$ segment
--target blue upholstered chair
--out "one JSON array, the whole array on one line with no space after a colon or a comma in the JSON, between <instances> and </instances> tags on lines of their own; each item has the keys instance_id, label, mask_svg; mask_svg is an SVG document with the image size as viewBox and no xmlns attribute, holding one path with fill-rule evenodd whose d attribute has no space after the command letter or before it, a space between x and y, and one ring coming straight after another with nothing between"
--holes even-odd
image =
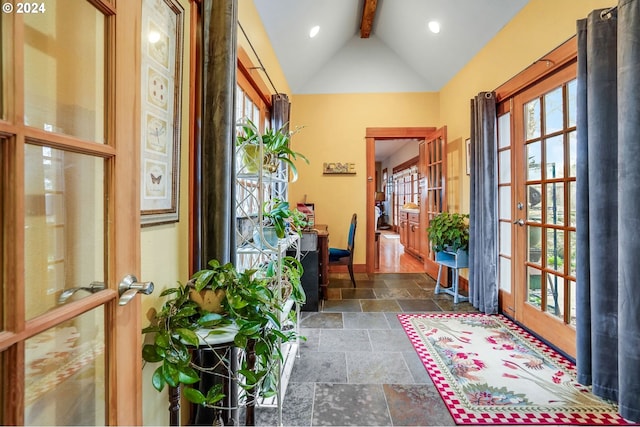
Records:
<instances>
[{"instance_id":1,"label":"blue upholstered chair","mask_svg":"<svg viewBox=\"0 0 640 427\"><path fill-rule=\"evenodd\" d=\"M347 249L335 248L329 248L329 265L335 265L340 264L347 265L354 289L356 286L353 269L353 264L354 246L357 221L357 214L354 213L351 220L348 237L347 245Z\"/></svg>"}]
</instances>

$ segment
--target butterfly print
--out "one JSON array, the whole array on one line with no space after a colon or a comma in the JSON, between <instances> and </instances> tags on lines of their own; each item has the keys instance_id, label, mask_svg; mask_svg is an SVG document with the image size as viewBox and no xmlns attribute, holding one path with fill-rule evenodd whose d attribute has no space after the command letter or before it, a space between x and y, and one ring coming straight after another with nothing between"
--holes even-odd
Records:
<instances>
[{"instance_id":1,"label":"butterfly print","mask_svg":"<svg viewBox=\"0 0 640 427\"><path fill-rule=\"evenodd\" d=\"M162 176L163 175L156 176L158 177L154 176L151 172L151 178L152 184L160 184L160 183Z\"/></svg>"}]
</instances>

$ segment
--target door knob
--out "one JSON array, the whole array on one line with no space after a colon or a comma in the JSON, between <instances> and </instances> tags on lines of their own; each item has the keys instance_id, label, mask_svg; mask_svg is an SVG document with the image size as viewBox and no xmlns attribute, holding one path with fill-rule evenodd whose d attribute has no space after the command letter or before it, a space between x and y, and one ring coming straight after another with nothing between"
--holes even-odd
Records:
<instances>
[{"instance_id":1,"label":"door knob","mask_svg":"<svg viewBox=\"0 0 640 427\"><path fill-rule=\"evenodd\" d=\"M523 219L519 219L515 221L514 220L513 224L516 224L520 226L524 226L525 225L525 221Z\"/></svg>"},{"instance_id":2,"label":"door knob","mask_svg":"<svg viewBox=\"0 0 640 427\"><path fill-rule=\"evenodd\" d=\"M120 293L119 305L123 306L127 304L137 293L141 293L147 295L151 294L154 290L154 286L153 282L138 282L136 277L133 275L126 275L122 280L119 285L119 295Z\"/></svg>"}]
</instances>

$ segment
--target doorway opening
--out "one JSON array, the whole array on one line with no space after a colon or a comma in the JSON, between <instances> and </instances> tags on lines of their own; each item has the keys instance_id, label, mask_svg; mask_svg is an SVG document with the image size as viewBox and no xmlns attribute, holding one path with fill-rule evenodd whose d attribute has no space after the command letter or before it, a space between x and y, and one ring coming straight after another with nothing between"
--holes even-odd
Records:
<instances>
[{"instance_id":1,"label":"doorway opening","mask_svg":"<svg viewBox=\"0 0 640 427\"><path fill-rule=\"evenodd\" d=\"M397 145L415 144L416 150L420 142L426 140L437 128L411 127L409 128L367 128L366 132L367 186L366 209L366 257L367 273L381 273L422 272L426 271L422 261L406 253L399 240L399 224L394 220L393 187L390 182L394 165L382 166L384 153L377 153L376 147L398 149ZM387 227L378 229L378 223ZM380 212L380 207L384 207L384 214ZM382 172L386 169L386 175Z\"/></svg>"}]
</instances>

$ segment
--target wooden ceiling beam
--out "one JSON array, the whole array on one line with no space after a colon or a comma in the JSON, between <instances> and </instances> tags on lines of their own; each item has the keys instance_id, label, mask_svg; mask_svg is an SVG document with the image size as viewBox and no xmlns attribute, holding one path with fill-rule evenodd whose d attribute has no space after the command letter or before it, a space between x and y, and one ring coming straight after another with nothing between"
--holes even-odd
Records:
<instances>
[{"instance_id":1,"label":"wooden ceiling beam","mask_svg":"<svg viewBox=\"0 0 640 427\"><path fill-rule=\"evenodd\" d=\"M372 28L376 10L377 6L377 0L365 0L364 3L363 11L360 30L360 38L369 38Z\"/></svg>"}]
</instances>

